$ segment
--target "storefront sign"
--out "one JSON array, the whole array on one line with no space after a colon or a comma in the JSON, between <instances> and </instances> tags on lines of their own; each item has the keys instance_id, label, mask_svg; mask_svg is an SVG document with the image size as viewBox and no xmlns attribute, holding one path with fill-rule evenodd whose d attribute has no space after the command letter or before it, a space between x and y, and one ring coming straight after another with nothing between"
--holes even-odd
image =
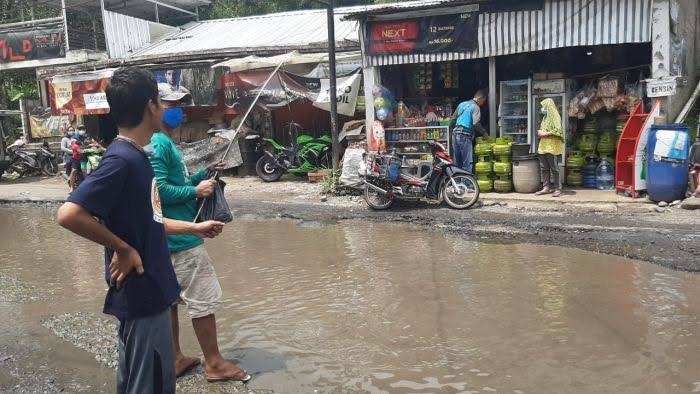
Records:
<instances>
[{"instance_id":1,"label":"storefront sign","mask_svg":"<svg viewBox=\"0 0 700 394\"><path fill-rule=\"evenodd\" d=\"M86 110L109 109L109 105L107 101L106 94L105 92L97 92L99 93L84 94L83 97L85 105Z\"/></svg>"},{"instance_id":2,"label":"storefront sign","mask_svg":"<svg viewBox=\"0 0 700 394\"><path fill-rule=\"evenodd\" d=\"M367 34L368 50L370 55L404 54L436 53L445 52L466 52L474 50L478 41L478 14L474 12L460 14L432 16L401 21L379 22L368 22L367 27Z\"/></svg>"},{"instance_id":3,"label":"storefront sign","mask_svg":"<svg viewBox=\"0 0 700 394\"><path fill-rule=\"evenodd\" d=\"M111 77L111 71L96 72L64 77L55 77L53 81L49 84L49 98L52 115L84 115L105 114L109 113L109 106L106 99L105 91Z\"/></svg>"},{"instance_id":4,"label":"storefront sign","mask_svg":"<svg viewBox=\"0 0 700 394\"><path fill-rule=\"evenodd\" d=\"M647 79L647 96L651 98L656 97L663 97L672 96L676 94L676 89L677 83L675 77L666 77L668 78L654 79Z\"/></svg>"},{"instance_id":5,"label":"storefront sign","mask_svg":"<svg viewBox=\"0 0 700 394\"><path fill-rule=\"evenodd\" d=\"M63 40L63 30L59 28L51 29L38 29L23 31L0 33L0 63L8 63L22 61L65 57L65 52Z\"/></svg>"}]
</instances>

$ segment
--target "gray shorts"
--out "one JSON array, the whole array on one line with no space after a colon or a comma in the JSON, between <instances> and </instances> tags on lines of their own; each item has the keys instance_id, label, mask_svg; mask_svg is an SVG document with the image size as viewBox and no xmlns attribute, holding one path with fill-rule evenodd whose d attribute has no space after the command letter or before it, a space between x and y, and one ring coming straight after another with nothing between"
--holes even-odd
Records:
<instances>
[{"instance_id":1,"label":"gray shorts","mask_svg":"<svg viewBox=\"0 0 700 394\"><path fill-rule=\"evenodd\" d=\"M181 289L179 303L186 305L190 318L194 319L204 317L213 314L220 309L222 302L222 290L214 269L212 262L204 246L201 245L192 249L171 253L171 260Z\"/></svg>"},{"instance_id":2,"label":"gray shorts","mask_svg":"<svg viewBox=\"0 0 700 394\"><path fill-rule=\"evenodd\" d=\"M173 344L170 310L169 308L164 311L152 316L134 319L120 319L118 326L118 346L119 362L117 374L117 393L121 394L142 393L175 393L175 378Z\"/></svg>"}]
</instances>

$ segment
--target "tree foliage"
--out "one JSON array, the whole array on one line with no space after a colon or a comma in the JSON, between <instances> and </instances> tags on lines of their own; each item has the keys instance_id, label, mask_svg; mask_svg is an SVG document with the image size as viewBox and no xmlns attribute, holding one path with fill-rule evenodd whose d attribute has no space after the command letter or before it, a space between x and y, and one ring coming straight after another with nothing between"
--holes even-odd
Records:
<instances>
[{"instance_id":1,"label":"tree foliage","mask_svg":"<svg viewBox=\"0 0 700 394\"><path fill-rule=\"evenodd\" d=\"M215 19L257 15L295 10L324 8L324 5L312 0L214 0L207 10L201 14L204 19ZM336 7L390 3L395 2L399 0L335 0Z\"/></svg>"}]
</instances>

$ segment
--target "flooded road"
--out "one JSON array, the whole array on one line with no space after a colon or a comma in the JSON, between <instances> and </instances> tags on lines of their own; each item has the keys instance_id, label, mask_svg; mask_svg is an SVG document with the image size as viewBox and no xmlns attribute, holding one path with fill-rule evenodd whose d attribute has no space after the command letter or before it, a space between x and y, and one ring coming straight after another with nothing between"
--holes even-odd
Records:
<instances>
[{"instance_id":1,"label":"flooded road","mask_svg":"<svg viewBox=\"0 0 700 394\"><path fill-rule=\"evenodd\" d=\"M700 391L700 275L672 271L646 263L563 248L492 242L451 237L419 227L351 221L330 225L290 221L259 221L246 216L229 225L221 237L207 243L225 293L225 308L218 314L220 343L227 356L237 360L255 377L248 387L287 393L314 392L481 392L525 393L612 392L619 393ZM70 391L113 391L113 370L96 362L94 356L58 338L40 322L64 314L80 312L100 315L103 298L101 249L56 227L49 208L0 208L0 359L7 353L14 358L0 365L21 364L26 370L44 370ZM181 335L186 352L199 353L192 329L185 326ZM0 372L0 391L22 384L23 378ZM26 354L11 354L26 347Z\"/></svg>"}]
</instances>

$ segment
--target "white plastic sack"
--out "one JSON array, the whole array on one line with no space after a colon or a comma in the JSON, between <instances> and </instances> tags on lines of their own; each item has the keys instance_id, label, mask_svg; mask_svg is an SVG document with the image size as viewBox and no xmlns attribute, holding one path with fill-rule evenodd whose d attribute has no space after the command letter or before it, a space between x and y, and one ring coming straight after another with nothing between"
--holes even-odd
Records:
<instances>
[{"instance_id":1,"label":"white plastic sack","mask_svg":"<svg viewBox=\"0 0 700 394\"><path fill-rule=\"evenodd\" d=\"M360 175L360 170L363 163L363 156L365 152L363 149L347 149L344 155L342 172L340 178L340 183L345 186L354 188L358 188L363 185L363 181Z\"/></svg>"}]
</instances>

